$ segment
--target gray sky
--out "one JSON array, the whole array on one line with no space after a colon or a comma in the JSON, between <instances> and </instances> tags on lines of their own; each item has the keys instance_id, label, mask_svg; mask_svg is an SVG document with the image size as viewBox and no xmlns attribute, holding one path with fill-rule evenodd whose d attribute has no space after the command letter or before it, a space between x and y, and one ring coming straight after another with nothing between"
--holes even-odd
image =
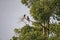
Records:
<instances>
[{"instance_id":1,"label":"gray sky","mask_svg":"<svg viewBox=\"0 0 60 40\"><path fill-rule=\"evenodd\" d=\"M14 28L20 28L24 25L21 25L24 23L20 23L18 22L20 17L22 17L23 14L25 14L29 13L29 9L28 11L27 7L25 7L25 6L21 4L20 0L0 0L0 40L9 40L12 36L14 32L13 31Z\"/></svg>"}]
</instances>

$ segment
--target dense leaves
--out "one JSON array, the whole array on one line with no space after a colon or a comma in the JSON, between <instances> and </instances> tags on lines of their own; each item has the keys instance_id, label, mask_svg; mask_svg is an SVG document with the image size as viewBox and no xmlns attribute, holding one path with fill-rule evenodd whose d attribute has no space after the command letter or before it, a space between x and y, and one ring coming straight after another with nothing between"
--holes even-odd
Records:
<instances>
[{"instance_id":1,"label":"dense leaves","mask_svg":"<svg viewBox=\"0 0 60 40\"><path fill-rule=\"evenodd\" d=\"M18 29L18 31L21 30L20 33L20 34L17 32L15 32L19 34L18 37L13 36L12 39L13 40L60 40L60 26L59 28L60 25L57 25L57 29L55 25L49 25L51 26L50 30L51 29L50 33L52 33L53 31L54 35L51 34L50 37L46 37L42 35L42 31L43 33L42 28L38 27L32 27L28 25L24 26L22 29ZM51 37L51 35L52 35L52 36Z\"/></svg>"},{"instance_id":2,"label":"dense leaves","mask_svg":"<svg viewBox=\"0 0 60 40\"><path fill-rule=\"evenodd\" d=\"M59 9L60 11L60 0L22 0L22 3L26 5L26 3L28 7L30 4L30 12L32 16L33 16L35 20L37 20L41 21L41 18L44 22L44 20L47 21L52 14L53 13L59 15L60 15L59 11L60 13Z\"/></svg>"}]
</instances>

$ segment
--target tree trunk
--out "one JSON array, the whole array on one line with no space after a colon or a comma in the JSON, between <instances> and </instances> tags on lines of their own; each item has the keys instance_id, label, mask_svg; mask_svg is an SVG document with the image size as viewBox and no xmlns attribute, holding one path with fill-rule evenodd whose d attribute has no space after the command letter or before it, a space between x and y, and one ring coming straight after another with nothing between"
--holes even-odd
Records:
<instances>
[{"instance_id":1,"label":"tree trunk","mask_svg":"<svg viewBox=\"0 0 60 40\"><path fill-rule=\"evenodd\" d=\"M48 32L46 28L43 28L43 32L44 40L48 40Z\"/></svg>"},{"instance_id":2,"label":"tree trunk","mask_svg":"<svg viewBox=\"0 0 60 40\"><path fill-rule=\"evenodd\" d=\"M43 28L43 34L45 38L45 40L48 40L49 34L49 29L48 31L49 27L49 20L46 26L46 23L44 21L44 27L46 28Z\"/></svg>"}]
</instances>

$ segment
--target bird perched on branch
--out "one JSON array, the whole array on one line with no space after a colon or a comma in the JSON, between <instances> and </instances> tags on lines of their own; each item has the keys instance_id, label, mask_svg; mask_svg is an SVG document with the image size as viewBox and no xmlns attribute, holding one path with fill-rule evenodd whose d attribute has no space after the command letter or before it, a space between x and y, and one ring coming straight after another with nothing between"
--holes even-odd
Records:
<instances>
[{"instance_id":1,"label":"bird perched on branch","mask_svg":"<svg viewBox=\"0 0 60 40\"><path fill-rule=\"evenodd\" d=\"M21 19L22 22L25 18L26 20L26 15L25 13Z\"/></svg>"},{"instance_id":2,"label":"bird perched on branch","mask_svg":"<svg viewBox=\"0 0 60 40\"><path fill-rule=\"evenodd\" d=\"M25 13L23 17L24 17L25 19L26 15Z\"/></svg>"},{"instance_id":3,"label":"bird perched on branch","mask_svg":"<svg viewBox=\"0 0 60 40\"><path fill-rule=\"evenodd\" d=\"M21 21L24 21L24 19L28 21L29 23L31 21L29 17L29 15L28 17L25 13L21 19Z\"/></svg>"},{"instance_id":4,"label":"bird perched on branch","mask_svg":"<svg viewBox=\"0 0 60 40\"><path fill-rule=\"evenodd\" d=\"M27 17L27 21L31 22L30 21L30 19L28 15Z\"/></svg>"}]
</instances>

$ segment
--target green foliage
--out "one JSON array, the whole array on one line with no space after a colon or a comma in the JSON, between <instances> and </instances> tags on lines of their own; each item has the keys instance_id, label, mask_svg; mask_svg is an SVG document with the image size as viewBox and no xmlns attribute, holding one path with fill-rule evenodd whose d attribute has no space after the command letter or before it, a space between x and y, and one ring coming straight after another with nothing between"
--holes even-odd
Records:
<instances>
[{"instance_id":1,"label":"green foliage","mask_svg":"<svg viewBox=\"0 0 60 40\"><path fill-rule=\"evenodd\" d=\"M15 33L20 33L20 30L16 28L14 30Z\"/></svg>"},{"instance_id":2,"label":"green foliage","mask_svg":"<svg viewBox=\"0 0 60 40\"><path fill-rule=\"evenodd\" d=\"M11 40L17 40L19 38L14 36L13 36Z\"/></svg>"},{"instance_id":3,"label":"green foliage","mask_svg":"<svg viewBox=\"0 0 60 40\"><path fill-rule=\"evenodd\" d=\"M51 26L50 29L51 30L50 33L53 32L57 35L55 37L51 36L52 37L46 37L48 38L46 39L45 35L44 37L42 33L43 33L43 32L41 27L32 27L28 25L25 26L21 29L17 29L22 31L20 31L20 35L18 32L14 32L19 34L18 37L13 36L12 39L15 40L20 39L18 40L60 40L60 25L57 25L57 29L55 25L49 25Z\"/></svg>"},{"instance_id":4,"label":"green foliage","mask_svg":"<svg viewBox=\"0 0 60 40\"><path fill-rule=\"evenodd\" d=\"M34 27L32 25L32 27L28 25L24 26L22 29L15 29L15 33L18 33L19 34L18 37L19 40L60 40L60 29L59 31L60 27L60 23L59 25L53 24L49 24L50 17L54 15L52 14L58 15L56 16L60 16L60 0L21 0L22 4L23 4L29 8L30 8L30 13L33 18L38 22L36 24L35 22L33 23ZM55 35L56 33L56 36L53 36L49 37L49 33L50 34L52 35L52 31ZM45 35L43 35L43 31L45 34ZM48 33L48 37L46 34ZM15 40L15 38L12 39ZM56 17L55 16L55 18L56 18ZM39 24L39 22L40 22L40 23Z\"/></svg>"},{"instance_id":5,"label":"green foliage","mask_svg":"<svg viewBox=\"0 0 60 40\"><path fill-rule=\"evenodd\" d=\"M43 29L43 26L46 27L44 30L45 30L45 33L48 32L46 29L47 28L48 30L49 28L49 33L51 33L52 32L56 34L57 36L58 30L59 28L60 30L60 28L57 27L59 26L55 24L49 24L50 17L54 14L58 16L60 16L60 0L25 0L26 1L26 3L22 2L23 3L27 6L28 7L29 5L30 11L31 16L37 21L42 23L38 24L40 23L33 23L33 24L37 30L37 28L38 28L42 29L43 31L42 27ZM50 40L55 40L55 38L51 38ZM21 1L25 1L23 0L21 0ZM40 31L41 33L43 32L41 31ZM26 4L27 4L28 5L26 5ZM41 24L42 24L42 25L41 26Z\"/></svg>"},{"instance_id":6,"label":"green foliage","mask_svg":"<svg viewBox=\"0 0 60 40\"><path fill-rule=\"evenodd\" d=\"M35 27L35 28L28 25L24 26L21 30L19 37L19 40L44 40L46 38L43 37L41 29Z\"/></svg>"},{"instance_id":7,"label":"green foliage","mask_svg":"<svg viewBox=\"0 0 60 40\"><path fill-rule=\"evenodd\" d=\"M60 15L59 11L60 13L59 9L60 11L59 7L60 9L60 0L56 1L58 0L21 0L23 4L27 5L25 4L27 4L28 7L30 4L30 13L33 17L35 20L42 21L47 21L50 17L52 14L53 13L59 15ZM56 13L53 12L56 11ZM24 1L24 2L23 3L23 1Z\"/></svg>"}]
</instances>

